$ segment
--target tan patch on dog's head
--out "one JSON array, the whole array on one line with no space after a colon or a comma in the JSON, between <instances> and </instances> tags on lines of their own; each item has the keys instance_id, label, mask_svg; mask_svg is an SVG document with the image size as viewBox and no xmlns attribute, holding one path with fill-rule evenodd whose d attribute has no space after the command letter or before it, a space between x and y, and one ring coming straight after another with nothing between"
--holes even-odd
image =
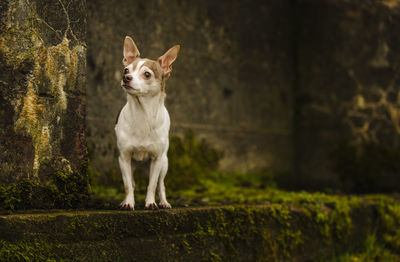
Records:
<instances>
[{"instance_id":1,"label":"tan patch on dog's head","mask_svg":"<svg viewBox=\"0 0 400 262\"><path fill-rule=\"evenodd\" d=\"M156 61L145 58L146 59L137 59L127 66L125 67L128 68L129 72L134 72L140 62L144 61L139 69L143 67L144 66L148 67L154 74L155 78L162 80L163 76L163 71L159 63Z\"/></svg>"},{"instance_id":2,"label":"tan patch on dog's head","mask_svg":"<svg viewBox=\"0 0 400 262\"><path fill-rule=\"evenodd\" d=\"M163 76L163 71L160 64L157 62L153 60L147 59L142 59L145 61L142 66L146 66L153 71L155 78L162 80Z\"/></svg>"}]
</instances>

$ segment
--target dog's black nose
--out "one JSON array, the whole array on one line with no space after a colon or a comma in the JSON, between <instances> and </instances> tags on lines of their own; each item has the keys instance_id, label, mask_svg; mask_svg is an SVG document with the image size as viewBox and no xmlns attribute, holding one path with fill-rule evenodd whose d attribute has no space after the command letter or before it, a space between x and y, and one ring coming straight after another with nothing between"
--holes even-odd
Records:
<instances>
[{"instance_id":1,"label":"dog's black nose","mask_svg":"<svg viewBox=\"0 0 400 262\"><path fill-rule=\"evenodd\" d=\"M130 82L132 80L132 76L128 75L124 75L123 78L123 82L126 83Z\"/></svg>"}]
</instances>

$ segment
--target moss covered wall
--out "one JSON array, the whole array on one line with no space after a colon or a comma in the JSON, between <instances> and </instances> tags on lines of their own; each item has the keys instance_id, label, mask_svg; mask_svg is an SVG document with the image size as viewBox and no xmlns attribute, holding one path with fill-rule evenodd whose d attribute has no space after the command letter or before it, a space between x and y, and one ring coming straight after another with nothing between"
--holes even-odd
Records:
<instances>
[{"instance_id":1,"label":"moss covered wall","mask_svg":"<svg viewBox=\"0 0 400 262\"><path fill-rule=\"evenodd\" d=\"M43 185L50 184L54 186L54 174L59 173L67 177L78 174L82 177L81 182L87 180L85 170L87 160L85 136L85 100L86 68L86 10L85 1L55 0L51 1L33 0L7 0L0 3L0 48L0 181L2 185L0 199L4 201L5 186L30 180Z\"/></svg>"}]
</instances>

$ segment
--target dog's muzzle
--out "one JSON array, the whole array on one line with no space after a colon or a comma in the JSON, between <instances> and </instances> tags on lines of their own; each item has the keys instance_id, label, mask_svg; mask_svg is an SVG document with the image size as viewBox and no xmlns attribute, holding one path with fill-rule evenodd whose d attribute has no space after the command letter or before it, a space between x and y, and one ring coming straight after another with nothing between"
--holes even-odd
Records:
<instances>
[{"instance_id":1,"label":"dog's muzzle","mask_svg":"<svg viewBox=\"0 0 400 262\"><path fill-rule=\"evenodd\" d=\"M132 76L128 75L124 75L123 77L123 81L126 85L127 84L134 78Z\"/></svg>"}]
</instances>

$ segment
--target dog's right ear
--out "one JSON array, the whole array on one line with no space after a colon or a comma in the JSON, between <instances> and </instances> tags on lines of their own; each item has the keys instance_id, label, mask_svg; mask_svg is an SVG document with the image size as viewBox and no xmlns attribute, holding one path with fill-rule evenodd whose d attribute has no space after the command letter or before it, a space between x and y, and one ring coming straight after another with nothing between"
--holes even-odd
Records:
<instances>
[{"instance_id":1,"label":"dog's right ear","mask_svg":"<svg viewBox=\"0 0 400 262\"><path fill-rule=\"evenodd\" d=\"M128 65L137 58L140 57L140 53L132 38L128 36L125 37L124 43L123 56L124 54L123 62L124 66L126 66Z\"/></svg>"}]
</instances>

